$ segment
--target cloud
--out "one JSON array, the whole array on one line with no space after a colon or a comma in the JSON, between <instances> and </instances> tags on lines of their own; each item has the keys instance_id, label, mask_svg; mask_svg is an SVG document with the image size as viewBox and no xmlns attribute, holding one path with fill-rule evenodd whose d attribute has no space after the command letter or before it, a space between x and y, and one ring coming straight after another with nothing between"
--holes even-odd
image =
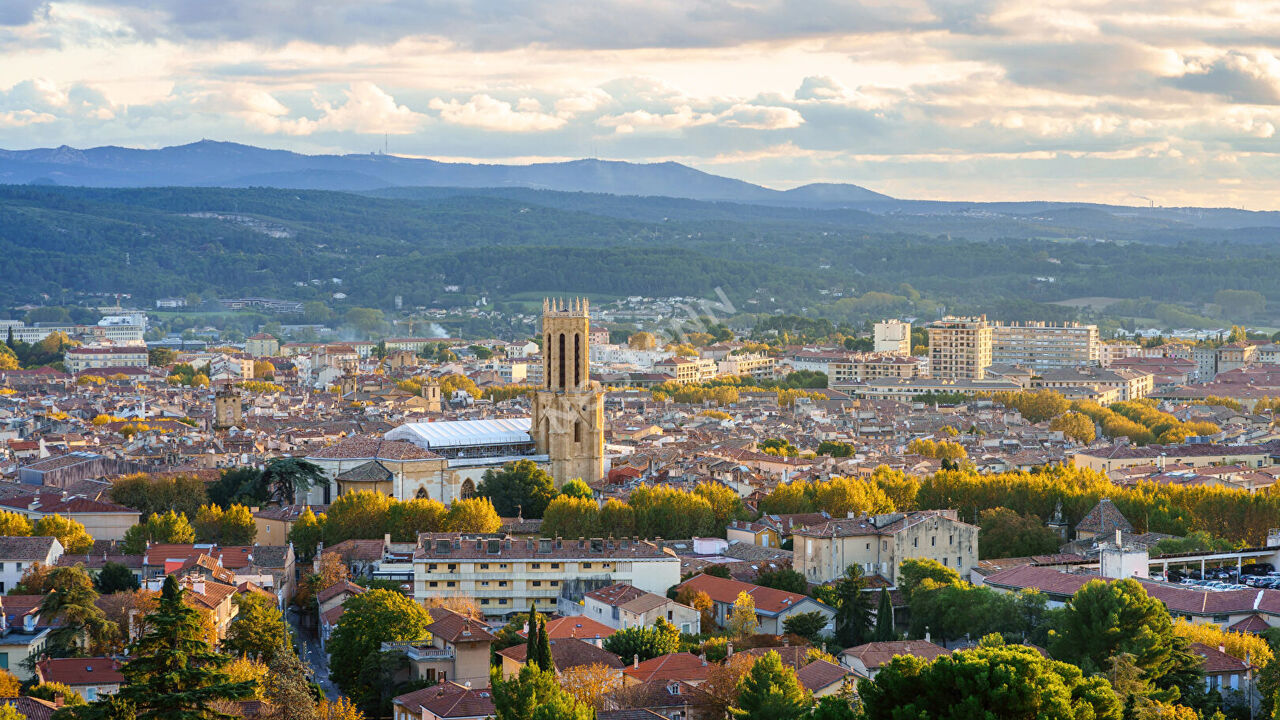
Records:
<instances>
[{"instance_id":1,"label":"cloud","mask_svg":"<svg viewBox=\"0 0 1280 720\"><path fill-rule=\"evenodd\" d=\"M682 105L667 113L654 113L644 110L637 110L617 115L604 116L596 120L596 124L605 127L613 127L616 134L627 134L639 131L667 132L714 123L717 119L716 114L696 111L688 105Z\"/></svg>"},{"instance_id":2,"label":"cloud","mask_svg":"<svg viewBox=\"0 0 1280 720\"><path fill-rule=\"evenodd\" d=\"M1270 53L1263 52L1255 54L1232 51L1217 58L1206 61L1193 58L1188 60L1186 73L1169 81L1173 86L1194 92L1218 95L1237 103L1268 105L1280 104L1280 60Z\"/></svg>"},{"instance_id":3,"label":"cloud","mask_svg":"<svg viewBox=\"0 0 1280 720\"><path fill-rule=\"evenodd\" d=\"M52 114L36 112L31 110L20 110L16 111L0 111L0 128L18 128L36 124L53 122L58 119Z\"/></svg>"},{"instance_id":4,"label":"cloud","mask_svg":"<svg viewBox=\"0 0 1280 720\"><path fill-rule=\"evenodd\" d=\"M567 123L566 118L543 112L539 101L532 98L523 98L514 106L509 102L496 99L486 94L476 94L465 103L433 97L429 104L430 109L438 112L441 120L447 123L491 131L520 133L545 131L559 129Z\"/></svg>"},{"instance_id":5,"label":"cloud","mask_svg":"<svg viewBox=\"0 0 1280 720\"><path fill-rule=\"evenodd\" d=\"M351 131L364 134L407 134L417 131L426 120L426 116L397 103L391 95L369 82L354 82L344 93L347 101L338 106L322 100L316 100L313 105L324 114L315 122L313 131Z\"/></svg>"},{"instance_id":6,"label":"cloud","mask_svg":"<svg viewBox=\"0 0 1280 720\"><path fill-rule=\"evenodd\" d=\"M784 107L775 107L745 104L736 104L718 117L725 126L762 130L777 130L795 128L804 123L804 118L799 112L793 109Z\"/></svg>"},{"instance_id":7,"label":"cloud","mask_svg":"<svg viewBox=\"0 0 1280 720\"><path fill-rule=\"evenodd\" d=\"M796 100L836 100L844 98L848 92L846 87L838 81L828 76L810 76L804 78L800 86L794 94Z\"/></svg>"}]
</instances>

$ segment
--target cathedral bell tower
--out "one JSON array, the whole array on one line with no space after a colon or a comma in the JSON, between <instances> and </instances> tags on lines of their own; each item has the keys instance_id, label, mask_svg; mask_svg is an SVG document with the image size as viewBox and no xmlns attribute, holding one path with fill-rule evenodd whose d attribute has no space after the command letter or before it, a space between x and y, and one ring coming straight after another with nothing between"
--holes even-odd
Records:
<instances>
[{"instance_id":1,"label":"cathedral bell tower","mask_svg":"<svg viewBox=\"0 0 1280 720\"><path fill-rule=\"evenodd\" d=\"M557 487L576 477L590 483L603 477L604 434L603 389L589 377L589 301L583 298L570 300L544 300L542 336L543 384L534 394L531 432L538 452L550 456L550 470Z\"/></svg>"}]
</instances>

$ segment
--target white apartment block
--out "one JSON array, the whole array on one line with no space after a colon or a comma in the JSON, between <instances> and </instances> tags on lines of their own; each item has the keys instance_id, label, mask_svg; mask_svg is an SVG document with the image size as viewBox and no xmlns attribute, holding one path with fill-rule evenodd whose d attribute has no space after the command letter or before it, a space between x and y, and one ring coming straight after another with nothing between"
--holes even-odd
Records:
<instances>
[{"instance_id":1,"label":"white apartment block","mask_svg":"<svg viewBox=\"0 0 1280 720\"><path fill-rule=\"evenodd\" d=\"M775 376L776 360L769 355L752 354L729 355L717 362L717 372L719 376L750 376L754 379L771 379Z\"/></svg>"},{"instance_id":2,"label":"white apartment block","mask_svg":"<svg viewBox=\"0 0 1280 720\"><path fill-rule=\"evenodd\" d=\"M149 355L146 347L126 346L83 346L66 349L64 360L67 372L75 374L91 369L133 367L147 367L149 363Z\"/></svg>"},{"instance_id":3,"label":"white apartment block","mask_svg":"<svg viewBox=\"0 0 1280 720\"><path fill-rule=\"evenodd\" d=\"M911 355L911 324L892 319L873 324L873 351L877 353L896 353L906 355Z\"/></svg>"},{"instance_id":4,"label":"white apartment block","mask_svg":"<svg viewBox=\"0 0 1280 720\"><path fill-rule=\"evenodd\" d=\"M980 380L986 378L986 370L992 363L992 328L984 316L972 317L947 317L931 323L927 327L929 338L929 357L932 376L939 379Z\"/></svg>"},{"instance_id":5,"label":"white apartment block","mask_svg":"<svg viewBox=\"0 0 1280 720\"><path fill-rule=\"evenodd\" d=\"M502 616L528 610L531 604L542 612L555 612L560 595L577 599L592 590L622 582L653 594L665 596L668 589L680 582L680 561L673 551L635 538L605 539L518 538L454 533L423 533L414 555L414 599L461 597L473 599L485 615Z\"/></svg>"},{"instance_id":6,"label":"white apartment block","mask_svg":"<svg viewBox=\"0 0 1280 720\"><path fill-rule=\"evenodd\" d=\"M1077 323L1058 323L1030 322L1011 324L996 324L992 329L992 363L997 364L1022 366L1034 369L1063 368L1098 364L1100 347L1097 325L1085 325Z\"/></svg>"}]
</instances>

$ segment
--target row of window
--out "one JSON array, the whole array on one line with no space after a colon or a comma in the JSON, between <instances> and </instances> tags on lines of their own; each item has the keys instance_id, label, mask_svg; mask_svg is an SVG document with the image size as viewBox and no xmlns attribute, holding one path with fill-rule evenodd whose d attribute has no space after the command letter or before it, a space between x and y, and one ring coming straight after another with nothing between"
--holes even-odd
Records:
<instances>
[{"instance_id":1,"label":"row of window","mask_svg":"<svg viewBox=\"0 0 1280 720\"><path fill-rule=\"evenodd\" d=\"M525 570L549 570L553 571L562 570L562 565L566 565L563 569L568 570L567 563L553 562L549 563L541 562L525 563ZM426 568L427 573L435 572L458 573L460 565L456 563L429 563ZM496 571L506 571L510 569L510 563L475 563L473 572ZM591 562L581 562L577 564L581 570L597 569L604 570L612 570L612 563L606 562L595 563ZM0 562L0 572L4 565Z\"/></svg>"}]
</instances>

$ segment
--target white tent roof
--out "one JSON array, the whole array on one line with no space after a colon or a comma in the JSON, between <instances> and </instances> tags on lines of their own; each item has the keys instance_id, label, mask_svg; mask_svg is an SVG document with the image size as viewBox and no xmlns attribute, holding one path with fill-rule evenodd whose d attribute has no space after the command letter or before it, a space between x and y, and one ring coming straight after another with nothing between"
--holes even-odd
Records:
<instances>
[{"instance_id":1,"label":"white tent roof","mask_svg":"<svg viewBox=\"0 0 1280 720\"><path fill-rule=\"evenodd\" d=\"M410 423L398 427L386 433L384 437L388 440L407 440L425 449L434 450L472 446L517 444L531 442L531 421L529 417L516 418Z\"/></svg>"}]
</instances>

